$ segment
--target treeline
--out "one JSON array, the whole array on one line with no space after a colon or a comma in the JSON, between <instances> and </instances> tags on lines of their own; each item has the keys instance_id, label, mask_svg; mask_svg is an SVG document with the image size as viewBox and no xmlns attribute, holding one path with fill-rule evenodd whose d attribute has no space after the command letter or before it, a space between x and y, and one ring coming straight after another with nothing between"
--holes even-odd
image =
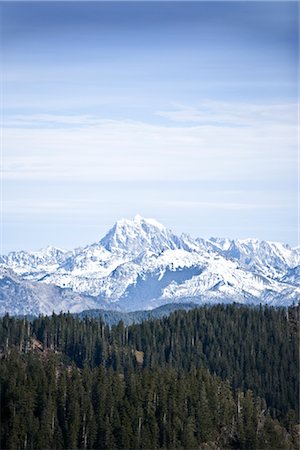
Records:
<instances>
[{"instance_id":1,"label":"treeline","mask_svg":"<svg viewBox=\"0 0 300 450\"><path fill-rule=\"evenodd\" d=\"M251 449L278 448L296 448L294 433L298 418L298 342L299 308L292 308L288 310L265 307L252 308L234 305L219 305L172 313L169 317L126 327L122 322L110 328L99 318L78 319L69 314L40 317L32 321L5 316L0 320L1 386L1 448L19 449L50 448L203 448L247 448Z\"/></svg>"},{"instance_id":2,"label":"treeline","mask_svg":"<svg viewBox=\"0 0 300 450\"><path fill-rule=\"evenodd\" d=\"M140 449L252 449L296 449L296 439L292 424L286 429L267 413L265 401L254 397L251 391L233 391L228 383L211 374L205 369L193 369L187 372L170 368L128 370L121 372L99 366L93 369L86 367L80 370L74 364L70 366L63 364L59 355L50 352L45 359L36 353L21 354L15 349L2 358L0 370L1 390L1 449L8 449Z\"/></svg>"}]
</instances>

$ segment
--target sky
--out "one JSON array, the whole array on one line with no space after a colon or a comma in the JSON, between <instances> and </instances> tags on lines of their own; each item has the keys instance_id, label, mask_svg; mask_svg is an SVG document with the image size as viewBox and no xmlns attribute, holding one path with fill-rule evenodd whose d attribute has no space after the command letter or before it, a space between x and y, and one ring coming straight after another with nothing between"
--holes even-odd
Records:
<instances>
[{"instance_id":1,"label":"sky","mask_svg":"<svg viewBox=\"0 0 300 450\"><path fill-rule=\"evenodd\" d=\"M297 92L299 37L299 6L297 2L226 2L22 2L0 2L0 30L2 105L2 189L1 252L35 249L51 245L69 249L100 240L117 219L136 216L153 217L177 233L186 232L195 237L221 236L235 238L253 237L298 245L297 200L298 131Z\"/></svg>"}]
</instances>

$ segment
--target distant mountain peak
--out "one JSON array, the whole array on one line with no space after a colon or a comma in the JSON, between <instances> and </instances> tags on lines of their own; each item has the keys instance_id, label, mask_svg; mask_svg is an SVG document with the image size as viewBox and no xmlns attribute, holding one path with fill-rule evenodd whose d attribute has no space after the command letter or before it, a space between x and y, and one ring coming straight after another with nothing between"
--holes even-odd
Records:
<instances>
[{"instance_id":1,"label":"distant mountain peak","mask_svg":"<svg viewBox=\"0 0 300 450\"><path fill-rule=\"evenodd\" d=\"M136 215L133 220L124 219L118 220L100 242L103 247L110 251L117 251L128 252L126 253L137 255L146 250L149 250L155 253L168 249L180 248L180 239L164 226L154 219L150 218L144 218L140 215Z\"/></svg>"}]
</instances>

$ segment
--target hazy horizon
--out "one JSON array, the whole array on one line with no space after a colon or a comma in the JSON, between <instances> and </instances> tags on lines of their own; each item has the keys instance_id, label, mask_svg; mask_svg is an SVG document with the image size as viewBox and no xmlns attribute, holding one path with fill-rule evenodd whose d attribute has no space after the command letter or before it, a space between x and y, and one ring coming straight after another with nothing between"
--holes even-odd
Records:
<instances>
[{"instance_id":1,"label":"hazy horizon","mask_svg":"<svg viewBox=\"0 0 300 450\"><path fill-rule=\"evenodd\" d=\"M137 214L154 218L178 234L185 231L194 237L255 238L298 245L297 201L298 177L297 133L299 5L295 2L123 2L115 2L10 2L0 3L3 107L2 230L2 254L15 250L38 249L50 245L70 249L100 240L119 218L132 218Z\"/></svg>"}]
</instances>

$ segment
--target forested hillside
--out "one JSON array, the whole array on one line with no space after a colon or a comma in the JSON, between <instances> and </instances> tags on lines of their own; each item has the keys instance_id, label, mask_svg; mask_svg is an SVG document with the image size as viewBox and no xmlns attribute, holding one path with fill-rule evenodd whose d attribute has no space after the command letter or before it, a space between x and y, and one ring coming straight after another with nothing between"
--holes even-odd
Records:
<instances>
[{"instance_id":1,"label":"forested hillside","mask_svg":"<svg viewBox=\"0 0 300 450\"><path fill-rule=\"evenodd\" d=\"M32 321L5 316L0 321L1 367L1 448L18 449L53 448L93 448L97 449L130 448L193 448L197 449L240 448L257 449L297 449L298 397L298 309L253 308L221 305L174 312L168 317L125 327L122 322L110 328L99 318L76 318L68 314L40 317Z\"/></svg>"}]
</instances>

